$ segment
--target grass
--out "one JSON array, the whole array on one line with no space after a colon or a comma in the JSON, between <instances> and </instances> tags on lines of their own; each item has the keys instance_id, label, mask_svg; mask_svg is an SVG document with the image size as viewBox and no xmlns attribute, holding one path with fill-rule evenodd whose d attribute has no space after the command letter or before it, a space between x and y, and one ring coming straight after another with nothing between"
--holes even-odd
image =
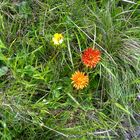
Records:
<instances>
[{"instance_id":1,"label":"grass","mask_svg":"<svg viewBox=\"0 0 140 140\"><path fill-rule=\"evenodd\" d=\"M97 1L77 0L71 0L67 1L59 0L47 0L43 1L39 0L31 1L26 0L22 1L18 0L13 1L7 0L0 1L0 102L0 134L1 140L19 140L26 139L31 140L40 139L44 140L53 139L70 139L75 140L104 139L139 139L140 111L140 103L137 97L140 91L140 70L140 31L139 14L140 10L139 1L134 4L132 1L106 0ZM83 50L94 45L102 54L101 62L93 69L88 69L84 67L80 59ZM70 77L78 69L87 72L90 78L89 86L82 90L77 90L72 87ZM54 47L51 42L53 35L58 32L64 34L64 44L60 47Z\"/></svg>"}]
</instances>

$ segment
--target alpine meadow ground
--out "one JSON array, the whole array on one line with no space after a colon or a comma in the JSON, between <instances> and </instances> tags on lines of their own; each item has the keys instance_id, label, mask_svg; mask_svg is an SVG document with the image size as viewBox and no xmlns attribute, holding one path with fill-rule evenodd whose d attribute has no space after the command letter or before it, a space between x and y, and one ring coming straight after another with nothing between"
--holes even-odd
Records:
<instances>
[{"instance_id":1,"label":"alpine meadow ground","mask_svg":"<svg viewBox=\"0 0 140 140\"><path fill-rule=\"evenodd\" d=\"M140 139L140 21L140 0L133 1L123 0L68 0L1 0L0 3L0 111L0 140L62 140L66 139L71 140L98 140L102 139L109 140L113 139L128 140L136 140Z\"/></svg>"}]
</instances>

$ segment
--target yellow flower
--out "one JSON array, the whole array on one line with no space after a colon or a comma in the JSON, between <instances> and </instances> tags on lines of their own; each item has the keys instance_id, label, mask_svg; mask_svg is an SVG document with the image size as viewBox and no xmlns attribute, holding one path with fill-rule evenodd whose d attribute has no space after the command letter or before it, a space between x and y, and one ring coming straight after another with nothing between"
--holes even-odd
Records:
<instances>
[{"instance_id":1,"label":"yellow flower","mask_svg":"<svg viewBox=\"0 0 140 140\"><path fill-rule=\"evenodd\" d=\"M52 40L54 44L55 45L59 45L63 42L63 38L64 38L62 34L56 33L55 33L52 39Z\"/></svg>"},{"instance_id":2,"label":"yellow flower","mask_svg":"<svg viewBox=\"0 0 140 140\"><path fill-rule=\"evenodd\" d=\"M89 81L89 79L87 75L86 76L84 72L76 71L72 76L71 78L73 86L77 89L77 90L82 89L88 85Z\"/></svg>"}]
</instances>

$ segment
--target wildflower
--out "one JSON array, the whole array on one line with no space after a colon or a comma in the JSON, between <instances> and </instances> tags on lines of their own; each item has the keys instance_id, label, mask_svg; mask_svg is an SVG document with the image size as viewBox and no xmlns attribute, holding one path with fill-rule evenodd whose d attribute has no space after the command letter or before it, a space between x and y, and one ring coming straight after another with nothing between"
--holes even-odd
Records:
<instances>
[{"instance_id":1,"label":"wildflower","mask_svg":"<svg viewBox=\"0 0 140 140\"><path fill-rule=\"evenodd\" d=\"M71 78L73 86L78 90L78 89L82 89L88 85L89 81L89 79L87 75L86 76L84 72L76 71L72 76Z\"/></svg>"},{"instance_id":2,"label":"wildflower","mask_svg":"<svg viewBox=\"0 0 140 140\"><path fill-rule=\"evenodd\" d=\"M82 62L88 67L93 68L91 67L96 67L97 63L100 61L101 53L99 50L91 48L87 48L86 51L85 49L82 55Z\"/></svg>"},{"instance_id":3,"label":"wildflower","mask_svg":"<svg viewBox=\"0 0 140 140\"><path fill-rule=\"evenodd\" d=\"M56 33L55 33L52 39L52 40L54 44L54 45L58 45L62 44L63 40L63 38L64 38L62 34Z\"/></svg>"}]
</instances>

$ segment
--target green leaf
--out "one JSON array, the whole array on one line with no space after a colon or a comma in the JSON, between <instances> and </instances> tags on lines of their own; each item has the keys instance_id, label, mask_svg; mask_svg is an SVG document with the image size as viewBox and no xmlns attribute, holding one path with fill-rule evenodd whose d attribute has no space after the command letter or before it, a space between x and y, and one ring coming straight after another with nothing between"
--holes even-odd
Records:
<instances>
[{"instance_id":1,"label":"green leaf","mask_svg":"<svg viewBox=\"0 0 140 140\"><path fill-rule=\"evenodd\" d=\"M106 67L103 63L100 62L100 63L106 71L110 74L115 78L117 78L115 76L110 69Z\"/></svg>"},{"instance_id":2,"label":"green leaf","mask_svg":"<svg viewBox=\"0 0 140 140\"><path fill-rule=\"evenodd\" d=\"M6 48L2 41L0 39L0 50L2 48Z\"/></svg>"},{"instance_id":3,"label":"green leaf","mask_svg":"<svg viewBox=\"0 0 140 140\"><path fill-rule=\"evenodd\" d=\"M9 69L5 66L2 66L0 69L0 77L6 74L8 70Z\"/></svg>"},{"instance_id":4,"label":"green leaf","mask_svg":"<svg viewBox=\"0 0 140 140\"><path fill-rule=\"evenodd\" d=\"M115 103L116 106L123 111L128 114L130 115L132 114L121 105L119 103Z\"/></svg>"},{"instance_id":5,"label":"green leaf","mask_svg":"<svg viewBox=\"0 0 140 140\"><path fill-rule=\"evenodd\" d=\"M6 61L6 58L3 54L1 50L1 49L5 49L6 48L2 41L0 39L0 60Z\"/></svg>"},{"instance_id":6,"label":"green leaf","mask_svg":"<svg viewBox=\"0 0 140 140\"><path fill-rule=\"evenodd\" d=\"M1 52L0 50L0 60L1 60L5 61L6 59L6 58Z\"/></svg>"},{"instance_id":7,"label":"green leaf","mask_svg":"<svg viewBox=\"0 0 140 140\"><path fill-rule=\"evenodd\" d=\"M139 84L140 82L140 78L136 78L138 79L133 80L131 84Z\"/></svg>"}]
</instances>

